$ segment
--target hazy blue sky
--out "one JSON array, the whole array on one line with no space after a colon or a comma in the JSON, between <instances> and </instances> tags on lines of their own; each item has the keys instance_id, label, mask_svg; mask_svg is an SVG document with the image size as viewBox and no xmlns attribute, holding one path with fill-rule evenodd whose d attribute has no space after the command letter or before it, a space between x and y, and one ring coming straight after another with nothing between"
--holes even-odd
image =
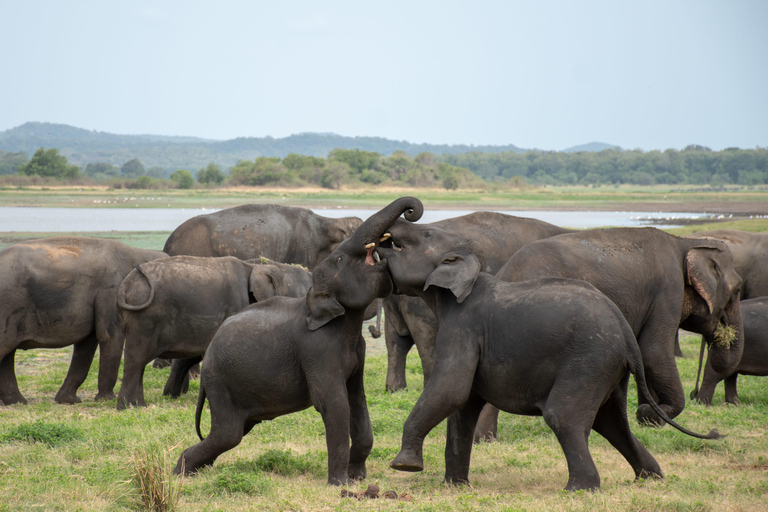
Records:
<instances>
[{"instance_id":1,"label":"hazy blue sky","mask_svg":"<svg viewBox=\"0 0 768 512\"><path fill-rule=\"evenodd\" d=\"M92 130L123 134L187 135L221 140L242 137L282 137L301 132L331 132L348 136L378 136L417 143L514 144L523 148L562 149L594 140L643 150L680 148L693 143L720 149L731 146L746 148L768 145L768 0L564 1L283 1L75 1L0 0L0 67L0 131L31 121L62 123Z\"/></svg>"}]
</instances>

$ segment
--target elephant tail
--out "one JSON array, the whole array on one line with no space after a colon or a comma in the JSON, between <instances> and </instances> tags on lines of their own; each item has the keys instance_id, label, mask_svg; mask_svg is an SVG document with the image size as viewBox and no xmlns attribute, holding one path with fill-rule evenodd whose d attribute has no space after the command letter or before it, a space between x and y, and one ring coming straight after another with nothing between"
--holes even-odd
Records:
<instances>
[{"instance_id":1,"label":"elephant tail","mask_svg":"<svg viewBox=\"0 0 768 512\"><path fill-rule=\"evenodd\" d=\"M143 270L140 265L136 265L135 268L147 281L150 288L149 297L147 301L140 305L136 305L128 304L125 299L125 287L121 285L118 291L117 298L117 305L121 308L130 311L139 311L147 308L153 303L155 292L155 287L152 281Z\"/></svg>"},{"instance_id":2,"label":"elephant tail","mask_svg":"<svg viewBox=\"0 0 768 512\"><path fill-rule=\"evenodd\" d=\"M201 418L203 409L206 399L206 392L204 384L201 378L198 400L196 408L195 417L195 426L198 437L202 441L205 439L202 434L200 424L201 426Z\"/></svg>"},{"instance_id":3,"label":"elephant tail","mask_svg":"<svg viewBox=\"0 0 768 512\"><path fill-rule=\"evenodd\" d=\"M627 348L630 355L628 359L629 370L634 376L638 387L644 395L648 397L648 402L652 409L666 422L681 432L693 437L701 439L718 439L725 436L720 434L717 430L713 429L706 435L691 431L680 425L666 415L661 409L655 401L648 388L646 382L642 357L637 341L628 324L624 321L626 333L625 338L627 341Z\"/></svg>"}]
</instances>

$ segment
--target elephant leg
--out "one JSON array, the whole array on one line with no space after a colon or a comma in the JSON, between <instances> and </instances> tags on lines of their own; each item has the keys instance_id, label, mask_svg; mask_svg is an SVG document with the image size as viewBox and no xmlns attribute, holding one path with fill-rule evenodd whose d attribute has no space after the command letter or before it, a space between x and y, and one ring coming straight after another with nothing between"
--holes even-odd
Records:
<instances>
[{"instance_id":1,"label":"elephant leg","mask_svg":"<svg viewBox=\"0 0 768 512\"><path fill-rule=\"evenodd\" d=\"M474 438L474 443L487 442L492 442L496 440L497 436L499 409L490 404L486 404L482 410L477 421L477 425L475 429Z\"/></svg>"},{"instance_id":2,"label":"elephant leg","mask_svg":"<svg viewBox=\"0 0 768 512\"><path fill-rule=\"evenodd\" d=\"M702 382L698 392L695 397L696 400L705 405L709 405L711 404L717 385L727 376L725 376L714 371L708 359L707 360L704 369Z\"/></svg>"},{"instance_id":3,"label":"elephant leg","mask_svg":"<svg viewBox=\"0 0 768 512\"><path fill-rule=\"evenodd\" d=\"M181 359L173 359L171 366L171 372L165 385L163 392L163 396L169 396L172 398L177 398L182 394L188 391L190 378L189 373L190 369L202 360L202 355L189 358Z\"/></svg>"},{"instance_id":4,"label":"elephant leg","mask_svg":"<svg viewBox=\"0 0 768 512\"><path fill-rule=\"evenodd\" d=\"M543 411L544 420L553 431L558 439L567 461L569 477L565 490L569 491L582 490L594 490L600 488L600 478L596 467L589 451L588 440L593 421L589 412L593 404L584 403L583 400L573 399L571 386L569 390L564 392L553 391L548 398L547 403Z\"/></svg>"},{"instance_id":5,"label":"elephant leg","mask_svg":"<svg viewBox=\"0 0 768 512\"><path fill-rule=\"evenodd\" d=\"M401 447L400 451L390 464L393 469L404 471L423 471L423 440L430 431L442 421L464 405L470 395L472 384L480 355L473 353L455 353L454 357L437 358L435 370L404 424ZM445 350L452 352L453 348L447 344Z\"/></svg>"},{"instance_id":6,"label":"elephant leg","mask_svg":"<svg viewBox=\"0 0 768 512\"><path fill-rule=\"evenodd\" d=\"M162 358L155 358L152 363L153 368L160 369L162 369L167 368L171 366L171 360Z\"/></svg>"},{"instance_id":7,"label":"elephant leg","mask_svg":"<svg viewBox=\"0 0 768 512\"><path fill-rule=\"evenodd\" d=\"M738 397L737 389L737 385L738 373L734 373L725 378L724 382L725 392L725 399L727 403L734 405L740 405L740 401Z\"/></svg>"},{"instance_id":8,"label":"elephant leg","mask_svg":"<svg viewBox=\"0 0 768 512\"><path fill-rule=\"evenodd\" d=\"M92 334L85 339L73 345L73 352L70 365L65 379L55 397L56 402L62 404L71 404L80 403L81 399L76 395L77 391L86 379L90 369L98 343L96 336Z\"/></svg>"},{"instance_id":9,"label":"elephant leg","mask_svg":"<svg viewBox=\"0 0 768 512\"><path fill-rule=\"evenodd\" d=\"M409 335L402 336L398 334L395 325L385 317L385 343L387 348L388 364L386 382L386 391L393 392L404 389L407 387L406 379L406 363L407 355L414 344L413 338Z\"/></svg>"},{"instance_id":10,"label":"elephant leg","mask_svg":"<svg viewBox=\"0 0 768 512\"><path fill-rule=\"evenodd\" d=\"M10 405L18 403L27 404L27 401L20 392L15 373L15 355L16 349L11 351L0 360L0 405Z\"/></svg>"},{"instance_id":11,"label":"elephant leg","mask_svg":"<svg viewBox=\"0 0 768 512\"><path fill-rule=\"evenodd\" d=\"M610 442L624 457L628 461L635 473L636 479L653 477L658 478L663 478L663 474L656 460L638 440L631 431L627 417L627 392L629 375L627 375L605 403L600 407L595 418L592 428Z\"/></svg>"},{"instance_id":12,"label":"elephant leg","mask_svg":"<svg viewBox=\"0 0 768 512\"><path fill-rule=\"evenodd\" d=\"M227 393L209 393L208 398L211 410L211 429L209 434L203 441L184 450L179 459L173 473L177 475L181 474L188 475L196 472L203 467L212 465L219 455L237 446L241 441L247 426L253 427L254 422L248 422L247 415L235 408Z\"/></svg>"},{"instance_id":13,"label":"elephant leg","mask_svg":"<svg viewBox=\"0 0 768 512\"><path fill-rule=\"evenodd\" d=\"M152 355L146 355L145 351L139 350L139 346L132 346L135 344L130 344L125 354L122 383L117 398L117 410L124 410L130 406L139 407L146 407L143 389L143 379L146 366L152 359ZM134 347L137 350L129 350Z\"/></svg>"},{"instance_id":14,"label":"elephant leg","mask_svg":"<svg viewBox=\"0 0 768 512\"><path fill-rule=\"evenodd\" d=\"M363 366L347 381L347 388L350 417L350 430L351 444L348 465L348 475L350 479L357 480L365 479L367 475L366 462L373 446L373 435L363 383Z\"/></svg>"},{"instance_id":15,"label":"elephant leg","mask_svg":"<svg viewBox=\"0 0 768 512\"><path fill-rule=\"evenodd\" d=\"M326 432L326 444L328 455L328 477L327 484L332 485L341 485L349 482L350 440L351 413L346 386L344 382L328 382L331 376L325 376L325 382L310 383L310 392L315 409L321 414ZM355 448L359 451L355 455L358 473L360 471L359 460L362 456L359 444Z\"/></svg>"},{"instance_id":16,"label":"elephant leg","mask_svg":"<svg viewBox=\"0 0 768 512\"><path fill-rule=\"evenodd\" d=\"M665 422L656 414L648 403L650 398L654 398L661 409L669 418L674 418L683 410L685 403L685 396L674 355L674 335L677 331L677 323L669 321L657 321L652 324L646 324L637 338L642 356L647 385L653 397L647 397L638 389L638 402L637 419L641 424L649 426L663 426ZM675 325L671 333L669 328L671 324Z\"/></svg>"},{"instance_id":17,"label":"elephant leg","mask_svg":"<svg viewBox=\"0 0 768 512\"><path fill-rule=\"evenodd\" d=\"M477 394L471 393L466 403L455 412L448 417L445 456L446 469L445 476L445 482L453 484L464 484L469 483L468 475L470 464L471 452L479 416L488 404Z\"/></svg>"}]
</instances>

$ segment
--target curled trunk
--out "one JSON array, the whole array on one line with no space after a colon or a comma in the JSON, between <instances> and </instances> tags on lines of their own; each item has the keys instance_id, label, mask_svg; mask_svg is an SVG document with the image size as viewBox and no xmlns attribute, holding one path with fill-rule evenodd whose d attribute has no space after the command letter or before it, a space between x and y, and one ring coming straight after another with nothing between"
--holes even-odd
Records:
<instances>
[{"instance_id":1,"label":"curled trunk","mask_svg":"<svg viewBox=\"0 0 768 512\"><path fill-rule=\"evenodd\" d=\"M403 214L407 221L414 222L420 219L423 213L423 206L420 200L414 197L408 196L404 196L394 201L378 212L369 217L354 233L350 238L352 246L364 253L367 251L370 244L378 244L379 240L384 232Z\"/></svg>"}]
</instances>

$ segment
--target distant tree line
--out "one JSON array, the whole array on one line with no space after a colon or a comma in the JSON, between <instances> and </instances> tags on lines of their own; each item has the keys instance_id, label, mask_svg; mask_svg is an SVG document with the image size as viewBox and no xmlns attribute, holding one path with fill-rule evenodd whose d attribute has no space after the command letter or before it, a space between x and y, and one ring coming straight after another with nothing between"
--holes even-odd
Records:
<instances>
[{"instance_id":1,"label":"distant tree line","mask_svg":"<svg viewBox=\"0 0 768 512\"><path fill-rule=\"evenodd\" d=\"M716 186L735 184L748 186L768 183L768 148L745 149L733 148L716 151L697 145L691 145L680 151L669 149L664 151L616 150L571 153L539 151L530 151L523 153L508 152L495 154L472 152L459 155L441 155L439 159L453 165L468 169L485 180L496 180L505 181L512 177L517 176L532 184L572 185L631 184L645 185L662 184L705 184Z\"/></svg>"},{"instance_id":2,"label":"distant tree line","mask_svg":"<svg viewBox=\"0 0 768 512\"><path fill-rule=\"evenodd\" d=\"M0 151L0 176L17 174L69 181L76 180L107 182L115 188L180 188L230 186L296 186L313 185L333 189L348 185L396 185L416 187L443 187L449 189L476 187L491 183L546 185L661 184L695 184L717 186L732 184L750 186L768 184L768 148L744 149L735 148L713 151L706 147L691 145L680 151L669 149L664 151L616 150L571 153L541 151L490 153L474 152L436 155L425 152L413 157L399 150L386 157L376 152L356 149L335 149L325 158L292 153L284 157L259 157L254 160L241 160L226 171L213 162L194 171L179 168L168 175L165 169L154 167L146 168L138 158L129 159L120 167L104 162L88 163L84 169L68 164L67 159L56 149L39 148L30 159L25 153Z\"/></svg>"}]
</instances>

